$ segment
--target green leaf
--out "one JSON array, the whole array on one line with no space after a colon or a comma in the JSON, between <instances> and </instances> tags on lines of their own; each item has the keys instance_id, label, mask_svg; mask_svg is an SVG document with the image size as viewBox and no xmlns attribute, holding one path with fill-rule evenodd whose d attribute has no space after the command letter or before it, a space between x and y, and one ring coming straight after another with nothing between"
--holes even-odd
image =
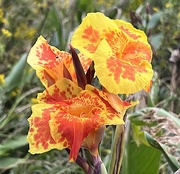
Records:
<instances>
[{"instance_id":1,"label":"green leaf","mask_svg":"<svg viewBox=\"0 0 180 174\"><path fill-rule=\"evenodd\" d=\"M133 140L136 142L137 146L138 146L143 143L145 145L149 146L149 144L146 139L143 131L141 131L141 126L138 126L134 124L130 125L132 126L132 132Z\"/></svg>"},{"instance_id":2,"label":"green leaf","mask_svg":"<svg viewBox=\"0 0 180 174\"><path fill-rule=\"evenodd\" d=\"M61 13L59 12L58 11L54 4L53 3L51 10L49 12L48 16L48 20L51 21L51 25L55 28L55 34L53 38L51 39L50 43L54 45L60 49L60 50L64 50L65 48L66 41L65 43L64 39L63 26L63 21L62 21L63 19L61 17Z\"/></svg>"},{"instance_id":3,"label":"green leaf","mask_svg":"<svg viewBox=\"0 0 180 174\"><path fill-rule=\"evenodd\" d=\"M163 13L161 10L160 12L154 13L151 17L147 26L149 28L147 29L153 28L157 25L160 20L161 16L162 18Z\"/></svg>"},{"instance_id":4,"label":"green leaf","mask_svg":"<svg viewBox=\"0 0 180 174\"><path fill-rule=\"evenodd\" d=\"M180 119L177 118L172 114L168 112L163 109L158 109L157 112L157 114L164 117L168 117L172 119L175 124L180 128Z\"/></svg>"},{"instance_id":5,"label":"green leaf","mask_svg":"<svg viewBox=\"0 0 180 174\"><path fill-rule=\"evenodd\" d=\"M164 144L159 143L154 139L153 138L150 134L146 132L145 134L146 138L150 145L160 150L164 155L166 159L171 167L174 173L176 171L180 168L180 166L174 156L173 156L169 153L168 152L165 145L162 145Z\"/></svg>"},{"instance_id":6,"label":"green leaf","mask_svg":"<svg viewBox=\"0 0 180 174\"><path fill-rule=\"evenodd\" d=\"M156 33L158 34L154 34L151 36L151 40L150 41L156 51L157 50L160 48L161 44L161 40L163 36L162 33Z\"/></svg>"},{"instance_id":7,"label":"green leaf","mask_svg":"<svg viewBox=\"0 0 180 174\"><path fill-rule=\"evenodd\" d=\"M125 150L123 159L122 170L122 174L158 174L159 170L161 152L151 147L147 146L143 144L137 146L135 142L131 140L126 143L125 146Z\"/></svg>"},{"instance_id":8,"label":"green leaf","mask_svg":"<svg viewBox=\"0 0 180 174\"><path fill-rule=\"evenodd\" d=\"M16 166L20 164L26 163L26 159L19 158L7 157L3 157L5 158L0 158L0 169L8 170L7 169L18 167Z\"/></svg>"},{"instance_id":9,"label":"green leaf","mask_svg":"<svg viewBox=\"0 0 180 174\"><path fill-rule=\"evenodd\" d=\"M7 91L11 91L14 88L20 86L20 85L22 81L22 76L24 75L22 75L24 71L26 64L26 59L27 55L26 53L22 55L19 61L15 64L10 73L5 79L5 83L6 89Z\"/></svg>"},{"instance_id":10,"label":"green leaf","mask_svg":"<svg viewBox=\"0 0 180 174\"><path fill-rule=\"evenodd\" d=\"M27 144L26 135L20 135L18 136L17 136L13 138L6 141L0 145L0 155L2 155L8 152L9 151L16 149L23 146Z\"/></svg>"},{"instance_id":11,"label":"green leaf","mask_svg":"<svg viewBox=\"0 0 180 174\"><path fill-rule=\"evenodd\" d=\"M108 14L107 14L109 18L114 19L115 19L117 14L118 14L118 8L117 7L113 7L108 10Z\"/></svg>"},{"instance_id":12,"label":"green leaf","mask_svg":"<svg viewBox=\"0 0 180 174\"><path fill-rule=\"evenodd\" d=\"M161 108L149 107L150 108L145 108L135 112L129 116L129 118L134 127L138 127L139 131L141 130L141 132L145 134L144 135L148 144L162 152L173 171L174 173L179 167L180 169L180 165L178 162L178 156L180 149L180 144L178 140L179 139L180 121L176 116L171 113L168 112ZM140 133L138 135L138 131L134 131L133 133L137 136L134 136L135 140L135 141L139 142L135 139L137 139L144 143L141 139L142 137ZM172 154L172 150L177 153L174 153L174 157ZM142 120L141 124L139 124L138 120ZM147 122L152 123L154 122L154 126L153 124L147 124ZM146 132L153 132L152 135ZM164 144L162 143L167 142ZM170 141L167 140L169 139Z\"/></svg>"}]
</instances>

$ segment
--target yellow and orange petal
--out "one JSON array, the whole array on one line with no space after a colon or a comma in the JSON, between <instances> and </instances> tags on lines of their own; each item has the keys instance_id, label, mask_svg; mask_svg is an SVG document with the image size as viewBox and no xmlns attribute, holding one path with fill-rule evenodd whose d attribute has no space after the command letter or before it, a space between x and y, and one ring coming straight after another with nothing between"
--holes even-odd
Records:
<instances>
[{"instance_id":1,"label":"yellow and orange petal","mask_svg":"<svg viewBox=\"0 0 180 174\"><path fill-rule=\"evenodd\" d=\"M60 107L55 116L50 122L51 132L51 134L57 143L63 142L64 146L67 146L68 149L70 149L70 155L69 160L73 162L74 161L76 160L78 153L83 141L93 129L97 129L101 124L104 124L105 117L106 116L101 114L102 110L105 109L101 101L97 96L93 95L87 91L82 91L79 95L79 96L73 99L65 102L69 105L65 106L60 106Z\"/></svg>"},{"instance_id":2,"label":"yellow and orange petal","mask_svg":"<svg viewBox=\"0 0 180 174\"><path fill-rule=\"evenodd\" d=\"M78 56L80 61L85 73L87 72L92 62L92 59L91 59L83 54L81 53L79 53Z\"/></svg>"},{"instance_id":3,"label":"yellow and orange petal","mask_svg":"<svg viewBox=\"0 0 180 174\"><path fill-rule=\"evenodd\" d=\"M56 48L54 46L50 46L46 40L41 36L40 36L34 45L31 49L27 59L27 61L31 67L35 69L37 71L37 75L40 79L45 87L49 87L50 85L54 84L56 80L64 76L63 72L64 68L64 66L67 68L73 79L75 82L75 78L76 78L72 62L72 58L70 54L66 52L62 51L60 51Z\"/></svg>"},{"instance_id":4,"label":"yellow and orange petal","mask_svg":"<svg viewBox=\"0 0 180 174\"><path fill-rule=\"evenodd\" d=\"M113 20L116 25L117 25L119 29L126 33L128 35L129 35L130 38L136 40L140 41L147 42L147 37L143 31L138 29L134 28L132 24L128 22L121 20Z\"/></svg>"},{"instance_id":5,"label":"yellow and orange petal","mask_svg":"<svg viewBox=\"0 0 180 174\"><path fill-rule=\"evenodd\" d=\"M153 73L152 67L150 62L149 61L151 58L151 54L150 45L137 42L136 43L136 44L131 41L129 41L127 46L125 46L120 55L116 55L106 40L104 40L106 39L102 40L98 47L94 56L95 68L96 73L102 85L111 93L118 94L118 93L125 94L131 94L146 88L149 84L150 80L152 79ZM145 51L141 51L144 47ZM132 49L130 45L133 45L131 46L135 49Z\"/></svg>"},{"instance_id":6,"label":"yellow and orange petal","mask_svg":"<svg viewBox=\"0 0 180 174\"><path fill-rule=\"evenodd\" d=\"M144 32L136 29L129 23L125 22L121 20L112 20L106 17L101 13L89 13L84 19L82 23L75 32L72 38L72 45L76 48L82 53L94 60L96 74L99 78L100 82L109 92L117 94L119 93L124 94L130 94L147 88L152 78L153 72L152 67L150 63L152 58L152 53L151 48L147 41L147 38ZM101 25L98 24L101 23Z\"/></svg>"},{"instance_id":7,"label":"yellow and orange petal","mask_svg":"<svg viewBox=\"0 0 180 174\"><path fill-rule=\"evenodd\" d=\"M65 148L66 148L62 142L57 142L53 139L53 135L51 133L51 129L49 123L49 121L54 119L55 114L59 108L63 106L67 106L67 103L63 101L69 98L72 98L78 95L82 89L78 87L75 83L65 78L61 78L63 79L58 80L55 84L46 89L43 93L39 94L38 97L39 104L32 106L32 112L33 112L30 118L28 119L30 127L28 135L28 141L30 146L30 150L29 150L32 154L37 153L42 153L50 150L54 148L60 149ZM59 138L61 137L59 134Z\"/></svg>"},{"instance_id":8,"label":"yellow and orange petal","mask_svg":"<svg viewBox=\"0 0 180 174\"><path fill-rule=\"evenodd\" d=\"M96 50L101 40L105 38L105 39L113 44L111 47L115 46L119 48L117 49L122 49L122 47L118 47L119 42L123 43L128 41L128 37L132 39L144 42L147 42L147 37L144 32L135 28L129 23L122 20L113 20L107 17L103 14L99 12L95 13L88 13L87 15L74 33L71 40L72 44L74 47L79 49L82 53L91 58L93 58L93 54Z\"/></svg>"},{"instance_id":9,"label":"yellow and orange petal","mask_svg":"<svg viewBox=\"0 0 180 174\"><path fill-rule=\"evenodd\" d=\"M110 93L107 91L101 91L94 87L90 85L87 85L86 88L88 90L90 90L101 98L101 99L106 106L106 109L112 113L119 113L117 114L118 115L114 114L114 117L107 117L109 122L107 124L116 124L116 126L119 122L119 124L123 124L123 117L125 113L127 110L128 109L138 104L138 101L133 102L129 102L131 103L122 100L118 95L111 93ZM116 120L116 115L119 118L121 118L121 120ZM114 123L111 121L109 120L113 119L114 121Z\"/></svg>"},{"instance_id":10,"label":"yellow and orange petal","mask_svg":"<svg viewBox=\"0 0 180 174\"><path fill-rule=\"evenodd\" d=\"M138 104L140 102L138 101L134 101L136 102L131 101L130 103L122 100L121 99L118 95L112 93L108 93L107 91L107 96L109 104L118 112L123 116L124 116L124 115L127 110L128 109Z\"/></svg>"},{"instance_id":11,"label":"yellow and orange petal","mask_svg":"<svg viewBox=\"0 0 180 174\"><path fill-rule=\"evenodd\" d=\"M79 150L85 137L95 128L93 127L97 127L98 125L99 124L92 120L94 119L80 118L76 118L66 114L61 117L60 116L62 115L58 114L59 116L60 117L57 116L55 120L51 120L50 123L51 127L52 125L51 132L52 134L58 143L62 143L63 146L68 148L69 150L70 148L70 153L69 160L72 162L74 162L78 156Z\"/></svg>"},{"instance_id":12,"label":"yellow and orange petal","mask_svg":"<svg viewBox=\"0 0 180 174\"><path fill-rule=\"evenodd\" d=\"M35 153L41 153L45 152L54 148L59 149L67 148L70 149L70 161L75 161L76 159L83 140L89 133L92 129L96 129L102 124L104 124L105 114L100 113L106 109L102 101L95 94L90 91L81 91L82 89L78 87L75 83L67 79L64 78L59 80L53 85L48 88L41 94L39 94L38 99L40 103L32 107L33 113L28 120L30 125L28 136L28 141L30 145L30 152L34 154Z\"/></svg>"},{"instance_id":13,"label":"yellow and orange petal","mask_svg":"<svg viewBox=\"0 0 180 174\"><path fill-rule=\"evenodd\" d=\"M57 103L66 100L66 99L75 97L83 90L79 87L78 87L76 83L70 80L65 78L60 78L62 79L57 80L55 84L54 84L48 88L42 93L39 93L38 95L38 99L40 102L49 103Z\"/></svg>"},{"instance_id":14,"label":"yellow and orange petal","mask_svg":"<svg viewBox=\"0 0 180 174\"><path fill-rule=\"evenodd\" d=\"M68 78L77 83L76 74L74 69L73 62L71 54L67 53L68 52L58 50L58 49L53 46L49 45L47 41L41 36L40 36L33 47L32 47L28 56L27 61L31 67L35 69L38 76L45 87L48 87L55 83L60 78L64 77ZM80 60L84 69L85 73L87 71L91 63L91 60L84 55L80 53L79 56L80 56Z\"/></svg>"},{"instance_id":15,"label":"yellow and orange petal","mask_svg":"<svg viewBox=\"0 0 180 174\"><path fill-rule=\"evenodd\" d=\"M54 84L58 79L63 77L63 64L59 64L52 68L41 68L41 67L36 70L36 75L38 76L42 83L46 88Z\"/></svg>"},{"instance_id":16,"label":"yellow and orange petal","mask_svg":"<svg viewBox=\"0 0 180 174\"><path fill-rule=\"evenodd\" d=\"M36 70L41 67L46 67L46 66L50 68L55 66L55 65L59 63L56 61L56 57L58 53L58 50L56 49L53 50L48 44L47 40L45 40L41 35L37 40L33 47L32 47L28 56L27 61L31 66L32 67Z\"/></svg>"},{"instance_id":17,"label":"yellow and orange petal","mask_svg":"<svg viewBox=\"0 0 180 174\"><path fill-rule=\"evenodd\" d=\"M33 154L37 153L41 153L46 152L50 150L55 148L59 149L63 149L62 148L61 144L56 143L51 135L49 124L51 117L57 109L54 105L48 104L44 104L37 104L32 106L32 114L30 118L28 119L30 127L29 130L27 138L27 140L29 143L29 152Z\"/></svg>"},{"instance_id":18,"label":"yellow and orange petal","mask_svg":"<svg viewBox=\"0 0 180 174\"><path fill-rule=\"evenodd\" d=\"M99 13L88 13L86 17L84 18L82 22L74 33L71 40L72 46L78 49L79 49L79 51L87 56L87 57L92 58L94 53L96 50L99 44L103 38L104 37L103 34L104 33L109 29L118 29L117 25L113 22L107 17L103 15L104 14L97 12Z\"/></svg>"}]
</instances>

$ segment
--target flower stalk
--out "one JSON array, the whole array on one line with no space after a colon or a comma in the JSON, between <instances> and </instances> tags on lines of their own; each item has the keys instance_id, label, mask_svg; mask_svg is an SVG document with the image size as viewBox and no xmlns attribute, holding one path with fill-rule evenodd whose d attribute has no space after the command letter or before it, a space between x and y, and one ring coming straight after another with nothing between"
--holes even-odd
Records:
<instances>
[{"instance_id":1,"label":"flower stalk","mask_svg":"<svg viewBox=\"0 0 180 174\"><path fill-rule=\"evenodd\" d=\"M114 137L113 139L111 151L111 155L109 169L108 173L111 174L119 174L120 170L120 169L122 162L124 147L124 134L125 126L123 125L117 125L115 131Z\"/></svg>"}]
</instances>

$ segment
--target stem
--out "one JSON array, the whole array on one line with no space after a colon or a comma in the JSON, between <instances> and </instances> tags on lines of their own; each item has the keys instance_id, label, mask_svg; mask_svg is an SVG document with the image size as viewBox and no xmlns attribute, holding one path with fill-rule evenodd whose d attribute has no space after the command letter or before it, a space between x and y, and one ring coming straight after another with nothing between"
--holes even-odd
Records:
<instances>
[{"instance_id":1,"label":"stem","mask_svg":"<svg viewBox=\"0 0 180 174\"><path fill-rule=\"evenodd\" d=\"M123 157L123 161L122 168L123 166L122 170L122 174L124 171L125 173L129 173L129 169L130 167L128 162L129 154L128 156L129 152L130 154L128 144L130 140L129 141L130 137L130 122L127 118L126 123L126 125L124 139L124 147L127 147L125 148L124 149Z\"/></svg>"},{"instance_id":2,"label":"stem","mask_svg":"<svg viewBox=\"0 0 180 174\"><path fill-rule=\"evenodd\" d=\"M81 157L80 158L79 154L76 160L76 162L87 174L88 172L90 167L86 160Z\"/></svg>"},{"instance_id":3,"label":"stem","mask_svg":"<svg viewBox=\"0 0 180 174\"><path fill-rule=\"evenodd\" d=\"M113 143L112 142L111 156L109 168L109 174L118 174L120 171L120 169L122 162L124 147L124 129L125 131L124 125L117 125L116 127Z\"/></svg>"},{"instance_id":4,"label":"stem","mask_svg":"<svg viewBox=\"0 0 180 174\"><path fill-rule=\"evenodd\" d=\"M87 172L89 171L91 167L86 160L79 155L78 154L76 161L75 162L83 169L85 173L89 173ZM66 149L66 150L69 155L70 151L67 147Z\"/></svg>"},{"instance_id":5,"label":"stem","mask_svg":"<svg viewBox=\"0 0 180 174\"><path fill-rule=\"evenodd\" d=\"M107 174L107 171L104 165L104 164L101 159L99 155L97 157L91 156L93 157L94 169L93 174Z\"/></svg>"},{"instance_id":6,"label":"stem","mask_svg":"<svg viewBox=\"0 0 180 174\"><path fill-rule=\"evenodd\" d=\"M104 163L101 163L101 174L108 174L105 166Z\"/></svg>"}]
</instances>

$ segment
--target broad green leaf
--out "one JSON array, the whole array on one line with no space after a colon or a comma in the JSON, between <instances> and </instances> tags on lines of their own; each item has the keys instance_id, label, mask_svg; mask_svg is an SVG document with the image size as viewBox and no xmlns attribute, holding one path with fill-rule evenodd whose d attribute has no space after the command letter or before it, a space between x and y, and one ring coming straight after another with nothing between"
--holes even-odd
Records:
<instances>
[{"instance_id":1,"label":"broad green leaf","mask_svg":"<svg viewBox=\"0 0 180 174\"><path fill-rule=\"evenodd\" d=\"M130 115L129 118L130 119L134 129L133 133L133 137L136 142L141 141L139 142L145 143L142 140L142 132L145 137L147 143L153 147L161 151L174 172L179 168L180 168L180 165L178 161L178 155L180 151L179 135L180 125L180 119L179 119L174 115L173 114L168 112L161 108L149 107L150 108L145 108L135 112ZM174 157L171 153L171 151L174 151ZM138 133L137 129L142 131ZM148 133L146 132L151 132L152 136Z\"/></svg>"},{"instance_id":2,"label":"broad green leaf","mask_svg":"<svg viewBox=\"0 0 180 174\"><path fill-rule=\"evenodd\" d=\"M134 124L131 124L132 129L132 133L133 139L136 143L137 145L138 146L143 143L145 145L149 146L149 144L146 139L143 131L141 131L141 126L138 126Z\"/></svg>"},{"instance_id":3,"label":"broad green leaf","mask_svg":"<svg viewBox=\"0 0 180 174\"><path fill-rule=\"evenodd\" d=\"M158 109L157 112L157 114L164 117L168 117L172 119L175 124L180 128L180 119L176 117L172 114L163 109Z\"/></svg>"},{"instance_id":4,"label":"broad green leaf","mask_svg":"<svg viewBox=\"0 0 180 174\"><path fill-rule=\"evenodd\" d=\"M157 150L154 148L147 146L143 144L137 146L135 142L131 139L125 145L125 150L123 160L122 169L121 173L124 174L158 174L160 162L161 152Z\"/></svg>"},{"instance_id":5,"label":"broad green leaf","mask_svg":"<svg viewBox=\"0 0 180 174\"><path fill-rule=\"evenodd\" d=\"M173 172L177 171L180 167L180 166L174 156L173 157L170 153L169 154L167 150L168 150L165 145L162 144L157 142L151 135L146 132L145 134L146 138L150 145L160 150L164 155L167 160L173 171Z\"/></svg>"}]
</instances>

